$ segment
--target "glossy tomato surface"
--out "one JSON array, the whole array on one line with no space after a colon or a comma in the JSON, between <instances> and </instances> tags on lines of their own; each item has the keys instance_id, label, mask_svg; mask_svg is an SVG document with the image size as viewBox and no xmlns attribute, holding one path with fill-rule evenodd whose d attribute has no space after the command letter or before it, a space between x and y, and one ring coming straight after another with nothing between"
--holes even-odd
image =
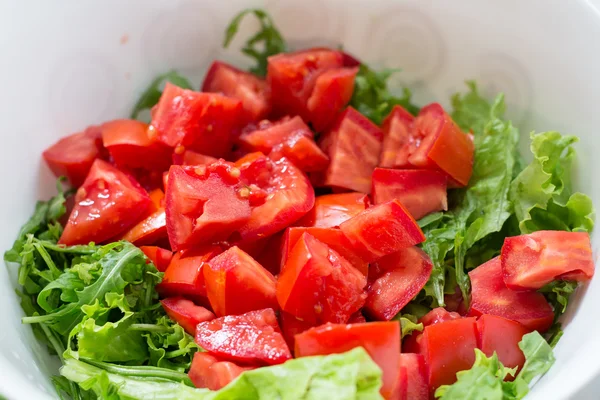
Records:
<instances>
[{"instance_id":1,"label":"glossy tomato surface","mask_svg":"<svg viewBox=\"0 0 600 400\"><path fill-rule=\"evenodd\" d=\"M186 332L191 335L195 335L197 325L202 322L209 321L215 318L215 315L210 311L203 307L196 305L191 301L182 297L172 297L161 300L162 305L169 318L173 320L183 327Z\"/></svg>"},{"instance_id":2,"label":"glossy tomato surface","mask_svg":"<svg viewBox=\"0 0 600 400\"><path fill-rule=\"evenodd\" d=\"M345 193L324 195L316 197L314 207L302 218L295 224L298 226L327 228L337 227L345 221L355 216L369 207L370 203L369 197L362 193L352 192L350 193Z\"/></svg>"},{"instance_id":3,"label":"glossy tomato surface","mask_svg":"<svg viewBox=\"0 0 600 400\"><path fill-rule=\"evenodd\" d=\"M256 367L245 366L241 366L229 361L224 361L212 355L205 352L197 352L194 355L188 374L194 385L198 388L205 388L216 391L226 386L243 372L254 369Z\"/></svg>"},{"instance_id":4,"label":"glossy tomato surface","mask_svg":"<svg viewBox=\"0 0 600 400\"><path fill-rule=\"evenodd\" d=\"M140 246L140 250L142 250L146 256L155 266L159 272L165 272L172 259L173 254L170 250L155 246Z\"/></svg>"},{"instance_id":5,"label":"glossy tomato surface","mask_svg":"<svg viewBox=\"0 0 600 400\"><path fill-rule=\"evenodd\" d=\"M381 129L382 129L384 136L379 162L379 167L388 168L403 167L407 165L408 155L408 148L404 146L411 140L412 125L415 117L411 114L400 105L396 105L382 123Z\"/></svg>"}]
</instances>

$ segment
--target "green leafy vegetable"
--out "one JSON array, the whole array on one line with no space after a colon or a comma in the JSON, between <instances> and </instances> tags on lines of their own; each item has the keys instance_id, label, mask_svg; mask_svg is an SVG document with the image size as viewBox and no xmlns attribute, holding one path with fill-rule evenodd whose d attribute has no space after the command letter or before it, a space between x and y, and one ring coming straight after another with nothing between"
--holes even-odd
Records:
<instances>
[{"instance_id":1,"label":"green leafy vegetable","mask_svg":"<svg viewBox=\"0 0 600 400\"><path fill-rule=\"evenodd\" d=\"M267 70L267 57L287 51L287 45L271 18L264 10L258 9L246 9L238 14L227 27L223 47L227 48L238 31L242 19L249 14L254 14L259 21L261 26L261 30L253 36L247 40L241 51L248 56L255 59L256 65L250 69L251 72L262 77L266 76Z\"/></svg>"},{"instance_id":2,"label":"green leafy vegetable","mask_svg":"<svg viewBox=\"0 0 600 400\"><path fill-rule=\"evenodd\" d=\"M141 96L135 105L132 111L131 116L132 119L138 119L143 111L149 110L157 104L161 96L164 85L168 82L185 89L192 89L192 86L188 79L187 79L175 71L171 71L155 78Z\"/></svg>"},{"instance_id":3,"label":"green leafy vegetable","mask_svg":"<svg viewBox=\"0 0 600 400\"><path fill-rule=\"evenodd\" d=\"M399 321L401 325L401 339L408 335L409 335L414 331L419 331L419 332L423 330L423 323L418 323L418 319L416 316L409 314L402 314L400 313L391 320Z\"/></svg>"}]
</instances>

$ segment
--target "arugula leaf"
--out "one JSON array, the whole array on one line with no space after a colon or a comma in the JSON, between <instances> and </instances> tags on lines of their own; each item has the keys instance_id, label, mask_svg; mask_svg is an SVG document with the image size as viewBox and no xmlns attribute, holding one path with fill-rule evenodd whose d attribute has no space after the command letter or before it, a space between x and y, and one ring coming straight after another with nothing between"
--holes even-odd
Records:
<instances>
[{"instance_id":1,"label":"arugula leaf","mask_svg":"<svg viewBox=\"0 0 600 400\"><path fill-rule=\"evenodd\" d=\"M175 71L170 71L161 75L160 75L153 80L149 86L143 93L136 103L131 113L131 119L138 119L141 113L145 110L149 110L157 104L162 94L162 90L165 84L169 82L184 89L192 89L192 85L187 78L184 77Z\"/></svg>"},{"instance_id":2,"label":"arugula leaf","mask_svg":"<svg viewBox=\"0 0 600 400\"><path fill-rule=\"evenodd\" d=\"M255 59L256 65L250 69L251 72L262 77L266 76L267 70L267 57L287 51L287 45L268 13L260 9L246 9L238 14L227 27L223 47L228 47L238 31L242 19L249 14L254 14L261 26L261 30L245 42L242 52L248 56Z\"/></svg>"}]
</instances>

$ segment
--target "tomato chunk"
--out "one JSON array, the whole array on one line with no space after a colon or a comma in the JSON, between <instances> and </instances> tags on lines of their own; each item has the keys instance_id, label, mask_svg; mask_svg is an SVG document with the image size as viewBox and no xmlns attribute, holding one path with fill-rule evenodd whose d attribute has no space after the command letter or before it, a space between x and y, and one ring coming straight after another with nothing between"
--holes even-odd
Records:
<instances>
[{"instance_id":1,"label":"tomato chunk","mask_svg":"<svg viewBox=\"0 0 600 400\"><path fill-rule=\"evenodd\" d=\"M299 334L315 326L314 324L303 321L288 313L281 311L279 319L282 332L284 338L290 349L295 349L295 335Z\"/></svg>"},{"instance_id":2,"label":"tomato chunk","mask_svg":"<svg viewBox=\"0 0 600 400\"><path fill-rule=\"evenodd\" d=\"M478 340L478 348L489 357L495 352L503 365L508 368L522 367L525 361L524 355L518 345L524 335L531 331L521 324L501 317L490 315L483 315L477 320Z\"/></svg>"},{"instance_id":3,"label":"tomato chunk","mask_svg":"<svg viewBox=\"0 0 600 400\"><path fill-rule=\"evenodd\" d=\"M427 367L423 355L419 354L404 353L400 355L400 375L396 398L400 400L429 400L429 395L428 378Z\"/></svg>"},{"instance_id":4,"label":"tomato chunk","mask_svg":"<svg viewBox=\"0 0 600 400\"><path fill-rule=\"evenodd\" d=\"M43 157L51 170L57 177L62 176L67 177L72 186L78 187L83 183L95 160L100 157L102 146L102 131L97 127L91 127L82 132L76 133L62 138L57 142L43 152Z\"/></svg>"},{"instance_id":5,"label":"tomato chunk","mask_svg":"<svg viewBox=\"0 0 600 400\"><path fill-rule=\"evenodd\" d=\"M353 93L354 87L354 81L359 69L358 67L353 67L349 68L337 68L328 70L323 73L316 79L315 86L310 97L307 102L308 118L316 132L322 132L330 127L341 110L349 103Z\"/></svg>"},{"instance_id":6,"label":"tomato chunk","mask_svg":"<svg viewBox=\"0 0 600 400\"><path fill-rule=\"evenodd\" d=\"M368 208L370 202L368 196L362 193L347 193L323 195L316 198L314 207L302 218L296 224L297 226L316 227L326 228L337 227L343 222L353 217Z\"/></svg>"},{"instance_id":7,"label":"tomato chunk","mask_svg":"<svg viewBox=\"0 0 600 400\"><path fill-rule=\"evenodd\" d=\"M186 332L191 335L195 334L197 325L202 322L213 320L215 316L212 312L203 307L195 305L193 302L182 297L172 297L161 300L162 305L169 318L173 320L183 327Z\"/></svg>"},{"instance_id":8,"label":"tomato chunk","mask_svg":"<svg viewBox=\"0 0 600 400\"><path fill-rule=\"evenodd\" d=\"M371 175L378 163L383 134L379 128L352 107L348 107L338 118L330 131L325 134L320 143L322 149L329 156L330 162L326 171L316 176L315 180L321 186L327 186L367 193L371 191Z\"/></svg>"},{"instance_id":9,"label":"tomato chunk","mask_svg":"<svg viewBox=\"0 0 600 400\"><path fill-rule=\"evenodd\" d=\"M383 374L382 378L383 382L381 393L387 399L391 398L398 382L400 361L400 324L396 321L390 322L378 322L351 324L328 324L310 329L295 336L295 356L297 357L343 353L361 345L382 370Z\"/></svg>"},{"instance_id":10,"label":"tomato chunk","mask_svg":"<svg viewBox=\"0 0 600 400\"><path fill-rule=\"evenodd\" d=\"M426 238L416 222L399 201L392 201L369 208L340 225L340 229L354 247L354 251L366 262L371 262L377 259L400 250L423 242Z\"/></svg>"},{"instance_id":11,"label":"tomato chunk","mask_svg":"<svg viewBox=\"0 0 600 400\"><path fill-rule=\"evenodd\" d=\"M444 307L436 307L418 320L418 322L423 324L424 327L447 321L455 320L463 317L455 312L448 312ZM409 353L420 353L421 351L422 333L416 331L403 339L403 351Z\"/></svg>"},{"instance_id":12,"label":"tomato chunk","mask_svg":"<svg viewBox=\"0 0 600 400\"><path fill-rule=\"evenodd\" d=\"M433 212L447 210L448 206L446 188L446 177L439 172L426 170L398 170L392 169L376 168L373 173L372 178L372 195L374 204L381 204L396 199L407 209L414 219L419 219Z\"/></svg>"},{"instance_id":13,"label":"tomato chunk","mask_svg":"<svg viewBox=\"0 0 600 400\"><path fill-rule=\"evenodd\" d=\"M401 167L407 165L408 154L406 144L410 142L412 137L412 127L414 120L414 116L407 111L402 106L396 105L384 120L381 127L384 135L382 146L382 150L380 155L379 166L386 168Z\"/></svg>"},{"instance_id":14,"label":"tomato chunk","mask_svg":"<svg viewBox=\"0 0 600 400\"><path fill-rule=\"evenodd\" d=\"M160 239L167 238L166 215L164 208L161 208L153 213L133 227L123 235L121 239L124 240L129 241L137 245L153 244L160 240Z\"/></svg>"},{"instance_id":15,"label":"tomato chunk","mask_svg":"<svg viewBox=\"0 0 600 400\"><path fill-rule=\"evenodd\" d=\"M194 151L188 150L184 150L182 154L173 153L172 158L173 164L178 165L184 165L188 166L193 165L195 166L200 165L208 165L213 163L217 161L217 159L211 156L208 156Z\"/></svg>"},{"instance_id":16,"label":"tomato chunk","mask_svg":"<svg viewBox=\"0 0 600 400\"><path fill-rule=\"evenodd\" d=\"M140 248L144 253L149 260L154 264L158 271L165 272L169 265L173 257L173 253L169 250L160 247L154 246L141 246Z\"/></svg>"},{"instance_id":17,"label":"tomato chunk","mask_svg":"<svg viewBox=\"0 0 600 400\"><path fill-rule=\"evenodd\" d=\"M256 367L241 366L229 361L223 361L205 352L198 352L194 354L190 370L188 373L189 377L197 388L206 388L210 390L216 391L226 386L243 372L254 369Z\"/></svg>"},{"instance_id":18,"label":"tomato chunk","mask_svg":"<svg viewBox=\"0 0 600 400\"><path fill-rule=\"evenodd\" d=\"M275 314L272 309L263 309L265 310L252 311L242 315L227 316L199 324L196 331L196 341L203 349L216 356L231 361L249 364L262 365L269 365L280 364L291 358L291 354L279 328Z\"/></svg>"},{"instance_id":19,"label":"tomato chunk","mask_svg":"<svg viewBox=\"0 0 600 400\"><path fill-rule=\"evenodd\" d=\"M551 326L554 316L552 308L543 295L535 291L515 291L507 288L504 282L500 257L496 257L471 271L469 275L472 288L470 308L467 315L474 316L489 314L499 316L511 320L519 322L529 329L544 332Z\"/></svg>"},{"instance_id":20,"label":"tomato chunk","mask_svg":"<svg viewBox=\"0 0 600 400\"><path fill-rule=\"evenodd\" d=\"M543 231L539 231L529 234L506 238L501 252L501 261L505 284L512 289L537 289L557 279L567 279L583 281L591 279L594 273L594 265L589 234L585 232Z\"/></svg>"},{"instance_id":21,"label":"tomato chunk","mask_svg":"<svg viewBox=\"0 0 600 400\"><path fill-rule=\"evenodd\" d=\"M376 268L382 272L371 284L368 290L368 295L365 305L365 309L369 315L375 319L384 320L391 320L409 302L414 298L427 282L431 273L433 266L427 254L417 247L409 247L381 258L377 262Z\"/></svg>"},{"instance_id":22,"label":"tomato chunk","mask_svg":"<svg viewBox=\"0 0 600 400\"><path fill-rule=\"evenodd\" d=\"M226 63L219 61L214 61L208 71L203 83L202 88L202 92L219 92L241 101L248 121L256 121L265 118L269 113L270 107L267 90L267 85L266 81L249 72L242 71Z\"/></svg>"},{"instance_id":23,"label":"tomato chunk","mask_svg":"<svg viewBox=\"0 0 600 400\"><path fill-rule=\"evenodd\" d=\"M308 233L304 233L292 250L279 276L277 284L277 298L281 309L309 323L327 322L344 323L349 319L351 315L360 309L364 303L366 295L364 289L366 282L366 278L338 253Z\"/></svg>"},{"instance_id":24,"label":"tomato chunk","mask_svg":"<svg viewBox=\"0 0 600 400\"><path fill-rule=\"evenodd\" d=\"M247 197L242 190L243 185L240 181L240 171L231 164L223 161L219 161L208 166L201 166L190 170L180 166L174 166L170 167L168 182L166 190L166 218L169 240L173 249L178 250L199 244L225 240L234 232L250 220L251 216L251 208Z\"/></svg>"},{"instance_id":25,"label":"tomato chunk","mask_svg":"<svg viewBox=\"0 0 600 400\"><path fill-rule=\"evenodd\" d=\"M456 381L456 373L460 371L470 369L475 360L475 351L477 344L476 318L462 318L439 323L425 327L421 344L421 351L425 358L426 362L429 367L429 385L433 392L441 385L451 384Z\"/></svg>"},{"instance_id":26,"label":"tomato chunk","mask_svg":"<svg viewBox=\"0 0 600 400\"><path fill-rule=\"evenodd\" d=\"M67 245L84 244L91 242L101 243L122 233L141 219L150 211L152 204L147 192L132 178L104 161L97 159L92 166L86 179L75 195L75 205L58 243Z\"/></svg>"},{"instance_id":27,"label":"tomato chunk","mask_svg":"<svg viewBox=\"0 0 600 400\"><path fill-rule=\"evenodd\" d=\"M265 269L250 256L235 246L212 259L203 268L204 275L208 298L213 309L217 316L243 314L250 311L268 308L277 308L276 291L276 281L272 274Z\"/></svg>"}]
</instances>

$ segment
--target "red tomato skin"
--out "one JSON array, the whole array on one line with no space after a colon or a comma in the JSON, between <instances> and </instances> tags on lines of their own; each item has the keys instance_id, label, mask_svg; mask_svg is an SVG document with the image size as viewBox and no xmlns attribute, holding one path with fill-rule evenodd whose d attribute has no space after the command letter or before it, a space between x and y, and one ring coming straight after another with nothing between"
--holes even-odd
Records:
<instances>
[{"instance_id":1,"label":"red tomato skin","mask_svg":"<svg viewBox=\"0 0 600 400\"><path fill-rule=\"evenodd\" d=\"M504 318L492 315L483 315L477 320L478 342L478 348L490 358L495 351L501 363L507 368L522 368L525 361L524 355L518 345L524 335L532 331L521 324Z\"/></svg>"},{"instance_id":2,"label":"red tomato skin","mask_svg":"<svg viewBox=\"0 0 600 400\"><path fill-rule=\"evenodd\" d=\"M447 321L455 320L463 317L455 312L448 312L444 307L436 307L417 321L423 324L424 327ZM403 339L403 351L406 353L421 353L422 332L414 332L410 335L409 335Z\"/></svg>"},{"instance_id":3,"label":"red tomato skin","mask_svg":"<svg viewBox=\"0 0 600 400\"><path fill-rule=\"evenodd\" d=\"M400 376L398 390L398 400L428 400L429 398L428 375L427 366L423 355L419 354L402 353L400 356Z\"/></svg>"},{"instance_id":4,"label":"red tomato skin","mask_svg":"<svg viewBox=\"0 0 600 400\"><path fill-rule=\"evenodd\" d=\"M342 52L343 60L343 66L346 67L355 67L360 66L361 62L355 57L349 53L345 52Z\"/></svg>"},{"instance_id":5,"label":"red tomato skin","mask_svg":"<svg viewBox=\"0 0 600 400\"><path fill-rule=\"evenodd\" d=\"M501 252L501 261L505 285L511 289L516 290L538 289L555 280L567 277L569 279L583 281L591 279L594 273L594 265L589 234L585 232L543 231L539 231L529 234L506 238Z\"/></svg>"},{"instance_id":6,"label":"red tomato skin","mask_svg":"<svg viewBox=\"0 0 600 400\"><path fill-rule=\"evenodd\" d=\"M235 246L210 260L203 268L203 272L209 301L216 315L219 316L243 314L250 311L268 308L278 308L276 296L276 281L272 274L264 268L250 256Z\"/></svg>"},{"instance_id":7,"label":"red tomato skin","mask_svg":"<svg viewBox=\"0 0 600 400\"><path fill-rule=\"evenodd\" d=\"M279 317L279 321L281 328L283 336L290 349L295 349L295 335L299 334L311 328L315 327L314 324L303 321L288 313L281 311Z\"/></svg>"},{"instance_id":8,"label":"red tomato skin","mask_svg":"<svg viewBox=\"0 0 600 400\"><path fill-rule=\"evenodd\" d=\"M355 216L369 207L370 203L369 197L365 194L356 192L351 193L329 194L316 197L314 206L306 215L296 222L297 226L328 228L338 227L343 222Z\"/></svg>"},{"instance_id":9,"label":"red tomato skin","mask_svg":"<svg viewBox=\"0 0 600 400\"><path fill-rule=\"evenodd\" d=\"M315 175L314 180L321 186L327 186L366 193L371 191L371 175L378 162L383 138L383 134L378 127L352 107L347 107L345 111L339 115L331 130L324 135L320 141L321 149L329 156L330 162L326 171Z\"/></svg>"},{"instance_id":10,"label":"red tomato skin","mask_svg":"<svg viewBox=\"0 0 600 400\"><path fill-rule=\"evenodd\" d=\"M243 372L254 369L256 367L243 367L229 361L223 361L205 352L197 352L194 355L190 369L188 373L189 377L196 388L206 388L210 390L216 391L226 386Z\"/></svg>"},{"instance_id":11,"label":"red tomato skin","mask_svg":"<svg viewBox=\"0 0 600 400\"><path fill-rule=\"evenodd\" d=\"M340 225L340 229L354 247L354 251L366 262L372 262L384 256L425 241L425 236L414 219L399 201L394 200L387 203L380 204L369 208Z\"/></svg>"},{"instance_id":12,"label":"red tomato skin","mask_svg":"<svg viewBox=\"0 0 600 400\"><path fill-rule=\"evenodd\" d=\"M295 356L300 357L341 353L348 351L356 347L362 346L383 371L383 385L380 392L386 399L390 399L397 384L399 374L400 352L400 324L396 321L390 322L378 322L351 324L333 324L329 323L306 331L295 336Z\"/></svg>"},{"instance_id":13,"label":"red tomato skin","mask_svg":"<svg viewBox=\"0 0 600 400\"><path fill-rule=\"evenodd\" d=\"M467 370L471 368L475 360L475 353L474 351L477 347L477 341L476 318L462 318L439 323L425 327L421 344L421 351L425 358L426 362L429 367L429 385L433 393L440 385L451 384L456 381L456 373L463 370Z\"/></svg>"},{"instance_id":14,"label":"red tomato skin","mask_svg":"<svg viewBox=\"0 0 600 400\"><path fill-rule=\"evenodd\" d=\"M251 121L257 121L266 118L270 111L268 87L266 81L249 72L242 71L229 64L219 61L214 61L209 69L202 85L202 92L219 92L223 94L240 100L246 115L246 120Z\"/></svg>"},{"instance_id":15,"label":"red tomato skin","mask_svg":"<svg viewBox=\"0 0 600 400\"><path fill-rule=\"evenodd\" d=\"M316 80L315 86L310 97L307 102L307 107L310 121L314 129L318 132L322 132L331 126L339 112L349 103L353 93L354 87L354 81L359 69L358 67L352 67L350 68L337 68L326 71L319 76Z\"/></svg>"},{"instance_id":16,"label":"red tomato skin","mask_svg":"<svg viewBox=\"0 0 600 400\"><path fill-rule=\"evenodd\" d=\"M170 167L168 182L166 190L166 218L168 237L174 251L195 246L228 239L230 235L249 221L251 217L251 210L248 198L243 198L240 191L243 186L239 179L240 171L231 164L222 161L208 165L190 169L180 166L174 166Z\"/></svg>"},{"instance_id":17,"label":"red tomato skin","mask_svg":"<svg viewBox=\"0 0 600 400\"><path fill-rule=\"evenodd\" d=\"M280 331L275 313L271 308L249 312L242 315L221 317L211 321L199 324L196 331L196 343L211 354L229 361L255 365L270 365L281 364L292 357L289 349Z\"/></svg>"},{"instance_id":18,"label":"red tomato skin","mask_svg":"<svg viewBox=\"0 0 600 400\"><path fill-rule=\"evenodd\" d=\"M423 170L401 170L393 169L375 168L372 177L372 190L371 192L374 204L381 204L396 199L408 210L415 220L417 220L431 213L438 211L447 210L448 206L446 189L447 179L445 175L437 171Z\"/></svg>"},{"instance_id":19,"label":"red tomato skin","mask_svg":"<svg viewBox=\"0 0 600 400\"><path fill-rule=\"evenodd\" d=\"M179 165L187 165L185 166L194 165L208 165L214 163L219 159L209 156L190 150L185 150L182 154L173 153L172 158L172 164Z\"/></svg>"},{"instance_id":20,"label":"red tomato skin","mask_svg":"<svg viewBox=\"0 0 600 400\"><path fill-rule=\"evenodd\" d=\"M141 221L124 234L121 238L121 240L125 240L135 244L138 246L145 245L151 245L162 239L167 238L166 216L164 208L159 209Z\"/></svg>"},{"instance_id":21,"label":"red tomato skin","mask_svg":"<svg viewBox=\"0 0 600 400\"><path fill-rule=\"evenodd\" d=\"M306 322L315 324L328 322L345 323L351 316L363 306L366 295L364 291L367 279L346 260L328 246L307 233L304 233L292 250L279 276L277 284L277 298L281 309Z\"/></svg>"},{"instance_id":22,"label":"red tomato skin","mask_svg":"<svg viewBox=\"0 0 600 400\"><path fill-rule=\"evenodd\" d=\"M142 250L146 256L155 266L159 272L165 272L173 257L173 253L169 250L156 246L140 246L140 250Z\"/></svg>"},{"instance_id":23,"label":"red tomato skin","mask_svg":"<svg viewBox=\"0 0 600 400\"><path fill-rule=\"evenodd\" d=\"M552 308L542 294L535 291L514 291L506 287L503 277L500 257L496 257L469 272L472 288L470 309L469 307L468 316L479 316L483 314L489 314L499 316L511 320L519 322L529 329L544 332L548 330L553 322L554 316Z\"/></svg>"},{"instance_id":24,"label":"red tomato skin","mask_svg":"<svg viewBox=\"0 0 600 400\"><path fill-rule=\"evenodd\" d=\"M413 299L424 286L429 279L433 266L427 254L417 247L410 247L383 257L377 261L376 268L383 272L369 286L365 309L369 316L377 320L390 320L399 313L401 309Z\"/></svg>"},{"instance_id":25,"label":"red tomato skin","mask_svg":"<svg viewBox=\"0 0 600 400\"><path fill-rule=\"evenodd\" d=\"M203 307L195 305L193 302L182 297L172 297L161 300L162 305L169 318L181 325L188 334L194 335L198 324L202 322L213 320L215 316L212 312Z\"/></svg>"},{"instance_id":26,"label":"red tomato skin","mask_svg":"<svg viewBox=\"0 0 600 400\"><path fill-rule=\"evenodd\" d=\"M85 244L90 242L101 243L123 232L143 218L151 209L152 203L146 191L132 178L104 161L97 159L92 166L87 178L75 195L75 205L58 243L66 245Z\"/></svg>"},{"instance_id":27,"label":"red tomato skin","mask_svg":"<svg viewBox=\"0 0 600 400\"><path fill-rule=\"evenodd\" d=\"M407 111L402 106L396 105L382 123L381 127L384 137L379 162L379 166L385 168L402 167L406 165L408 155L403 148L411 139L411 135L412 125L414 121L414 116ZM401 161L397 161L400 157Z\"/></svg>"},{"instance_id":28,"label":"red tomato skin","mask_svg":"<svg viewBox=\"0 0 600 400\"><path fill-rule=\"evenodd\" d=\"M76 133L62 138L43 152L43 157L51 171L57 176L66 176L73 187L79 187L85 180L95 160L100 157L102 146L101 132L98 127L89 127L83 132Z\"/></svg>"}]
</instances>

